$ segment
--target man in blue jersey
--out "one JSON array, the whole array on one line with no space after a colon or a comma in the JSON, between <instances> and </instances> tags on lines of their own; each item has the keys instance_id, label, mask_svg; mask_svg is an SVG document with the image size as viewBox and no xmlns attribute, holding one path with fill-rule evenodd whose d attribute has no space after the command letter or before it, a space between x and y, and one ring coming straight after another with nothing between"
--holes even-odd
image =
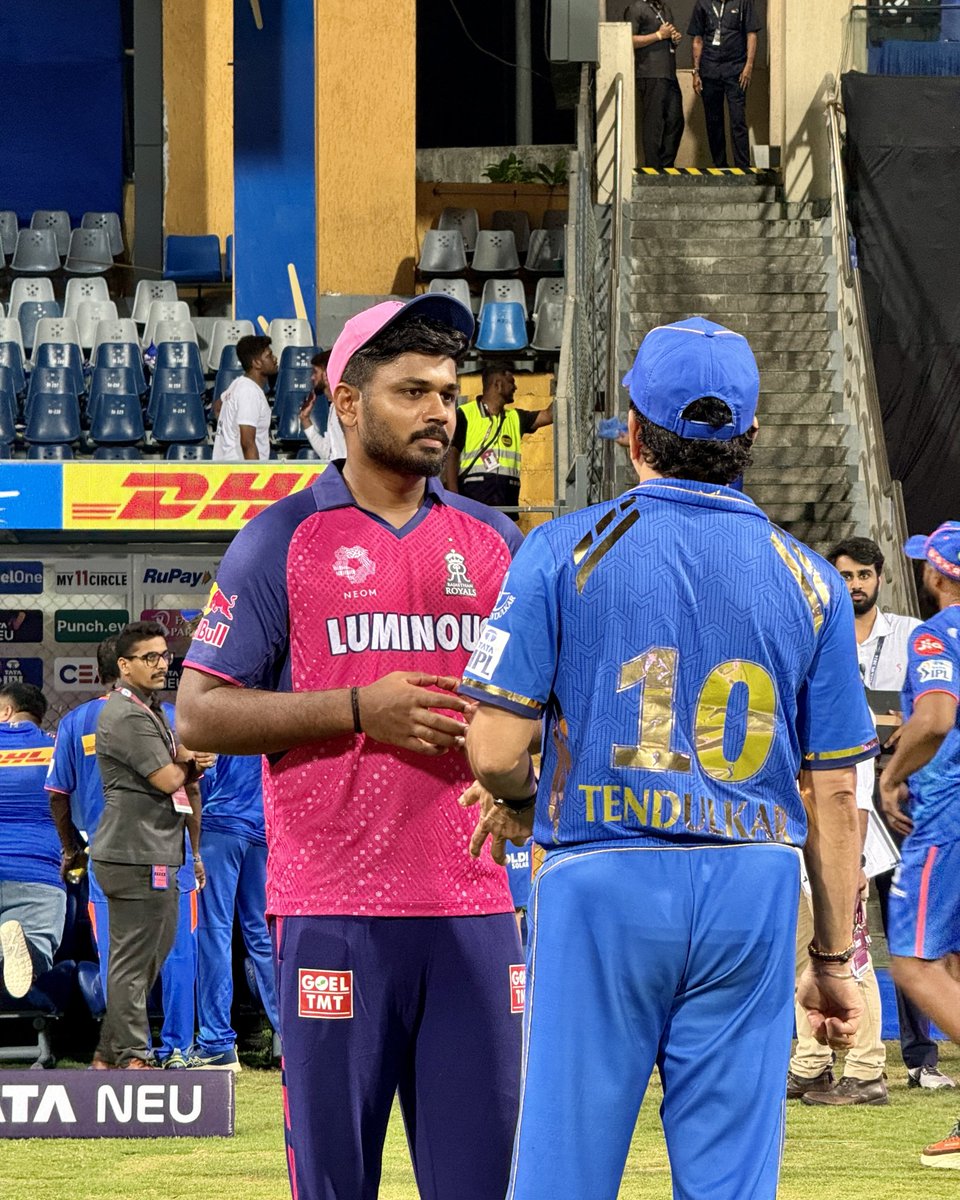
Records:
<instances>
[{"instance_id":1,"label":"man in blue jersey","mask_svg":"<svg viewBox=\"0 0 960 1200\"><path fill-rule=\"evenodd\" d=\"M777 1188L793 1011L798 846L805 845L815 909L811 961L798 993L817 1036L838 1047L849 1045L861 1007L849 963L859 862L854 765L878 750L858 671L851 601L835 569L775 526L747 497L725 486L749 466L759 385L756 363L744 337L698 317L651 331L628 374L630 454L640 485L614 500L536 528L520 549L464 678L462 693L481 702L466 741L477 779L488 790L472 849L491 836L495 855L531 831L547 853L531 895L523 1094L508 1197L517 1200L563 1196L614 1200L649 1075L656 1064L664 1086L662 1113L676 1197L686 1200L772 1200ZM542 717L543 767L538 787L527 746Z\"/></svg>"},{"instance_id":2,"label":"man in blue jersey","mask_svg":"<svg viewBox=\"0 0 960 1200\"><path fill-rule=\"evenodd\" d=\"M266 914L266 877L267 851L263 805L261 755L244 756L220 756L201 782L205 866L209 869L208 883L201 895L198 932L198 974L197 1001L199 1036L195 1051L188 1061L188 1067L224 1067L239 1071L235 1033L230 1021L233 994L232 937L235 910L253 967L261 999L274 1032L279 1028L274 967Z\"/></svg>"},{"instance_id":3,"label":"man in blue jersey","mask_svg":"<svg viewBox=\"0 0 960 1200\"><path fill-rule=\"evenodd\" d=\"M88 911L98 954L102 994L105 1001L109 953L109 922L107 901L87 856L93 845L104 806L103 786L96 758L96 728L107 694L84 703L64 715L58 726L56 744L46 783L50 806L62 847L61 876L65 878L68 872L88 866ZM194 993L196 977L197 880L204 870L198 854L194 859L192 842L199 837L199 827L191 823L183 867L176 873L181 905L175 943L160 972L164 1015L159 1056L164 1065L184 1067L194 1036L195 1012ZM108 693L119 680L115 637L108 637L97 646L99 678ZM162 707L173 727L174 706L166 703Z\"/></svg>"},{"instance_id":4,"label":"man in blue jersey","mask_svg":"<svg viewBox=\"0 0 960 1200\"><path fill-rule=\"evenodd\" d=\"M27 995L35 978L50 968L63 932L67 898L59 873L59 857L56 833L47 805L44 782L53 747L53 738L39 728L47 710L47 702L39 688L28 684L9 684L0 689L0 955L4 990L15 1000Z\"/></svg>"},{"instance_id":5,"label":"man in blue jersey","mask_svg":"<svg viewBox=\"0 0 960 1200\"><path fill-rule=\"evenodd\" d=\"M960 989L954 956L960 951L960 728L957 723L960 680L960 522L946 522L928 537L911 537L903 548L908 557L924 560L923 585L939 610L931 619L915 628L910 637L902 706L905 723L892 758L880 777L880 796L884 812L893 829L904 836L900 862L889 888L887 933L893 976L898 986L956 1042L960 1043ZM924 1148L920 1162L926 1166L960 1169L960 1121L945 1138Z\"/></svg>"}]
</instances>

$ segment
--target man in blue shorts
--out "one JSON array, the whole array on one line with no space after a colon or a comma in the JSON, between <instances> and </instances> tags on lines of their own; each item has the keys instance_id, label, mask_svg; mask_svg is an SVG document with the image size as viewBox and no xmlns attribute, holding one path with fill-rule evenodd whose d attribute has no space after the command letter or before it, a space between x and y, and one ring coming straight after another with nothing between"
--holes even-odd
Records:
<instances>
[{"instance_id":1,"label":"man in blue shorts","mask_svg":"<svg viewBox=\"0 0 960 1200\"><path fill-rule=\"evenodd\" d=\"M798 846L805 845L815 910L811 963L797 992L818 1038L848 1046L862 1007L849 964L859 862L854 766L878 749L858 670L851 600L836 570L771 523L747 497L726 486L750 464L760 377L744 337L697 317L648 333L628 374L630 454L640 485L610 502L559 518L533 531L517 554L460 690L481 703L466 740L479 784L488 789L471 849L491 835L496 858L505 839L532 835L547 851L531 894L523 1089L508 1198L615 1200L650 1071L657 1065L663 1085L662 1117L677 1200L773 1200L777 1189L793 1011ZM538 786L527 745L543 718L543 772Z\"/></svg>"},{"instance_id":2,"label":"man in blue shorts","mask_svg":"<svg viewBox=\"0 0 960 1200\"><path fill-rule=\"evenodd\" d=\"M905 836L901 861L889 889L887 934L893 975L898 986L956 1042L960 1043L960 986L952 956L960 951L960 729L957 722L960 678L960 522L946 522L928 537L910 537L903 550L908 557L924 560L923 585L940 610L932 618L916 628L910 637L906 678L902 694L902 711L906 721L894 753L879 781L883 811L894 829ZM960 1169L960 1121L945 1138L924 1148L922 1165Z\"/></svg>"}]
</instances>

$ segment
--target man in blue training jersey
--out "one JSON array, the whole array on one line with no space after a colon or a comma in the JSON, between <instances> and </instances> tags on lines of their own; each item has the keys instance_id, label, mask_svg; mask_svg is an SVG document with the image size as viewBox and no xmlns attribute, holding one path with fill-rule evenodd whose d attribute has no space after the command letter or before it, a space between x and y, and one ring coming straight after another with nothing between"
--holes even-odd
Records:
<instances>
[{"instance_id":1,"label":"man in blue training jersey","mask_svg":"<svg viewBox=\"0 0 960 1200\"><path fill-rule=\"evenodd\" d=\"M30 684L9 684L0 689L0 952L3 986L10 997L18 1000L28 993L35 978L50 969L62 936L66 909L66 893L58 872L59 860L56 833L48 810L43 786L53 747L53 738L39 728L48 707L42 691Z\"/></svg>"},{"instance_id":2,"label":"man in blue training jersey","mask_svg":"<svg viewBox=\"0 0 960 1200\"><path fill-rule=\"evenodd\" d=\"M201 787L205 863L209 871L208 883L200 898L197 1001L199 1036L195 1052L187 1062L190 1067L226 1067L239 1072L235 1032L230 1021L233 994L232 945L234 914L236 910L265 1011L275 1032L279 1027L275 977L271 944L266 918L266 881L267 847L264 821L261 756L221 756L205 774Z\"/></svg>"},{"instance_id":3,"label":"man in blue training jersey","mask_svg":"<svg viewBox=\"0 0 960 1200\"><path fill-rule=\"evenodd\" d=\"M466 739L477 780L488 792L471 848L475 854L490 835L495 855L530 832L547 853L531 896L523 1093L508 1198L616 1197L641 1101L655 1064L664 1085L662 1116L677 1199L770 1200L776 1195L793 1016L796 896L803 843L815 902L811 964L798 992L818 1038L848 1046L861 1008L849 962L859 863L854 764L878 749L857 666L851 600L835 569L775 526L747 497L725 486L749 466L759 385L756 363L745 338L699 317L651 331L628 374L630 455L641 484L617 499L534 529L513 562L490 620L466 670L461 692L481 702ZM527 747L542 716L543 766L538 786ZM582 1131L557 1139L558 1128Z\"/></svg>"},{"instance_id":4,"label":"man in blue training jersey","mask_svg":"<svg viewBox=\"0 0 960 1200\"><path fill-rule=\"evenodd\" d=\"M98 953L101 988L105 1000L109 955L109 926L107 901L87 856L93 845L104 806L103 786L96 758L96 726L107 698L106 694L82 704L64 715L58 726L56 744L46 783L50 807L62 845L61 876L88 865L88 911ZM198 828L187 838L185 863L176 876L181 899L176 941L161 970L164 1019L161 1033L160 1060L171 1067L184 1066L194 1038L195 1011L194 994L196 977L197 875L204 867L192 854L191 837L200 835ZM108 691L119 681L115 637L108 637L99 644L97 654L100 681ZM173 727L174 706L166 703L162 706Z\"/></svg>"},{"instance_id":5,"label":"man in blue training jersey","mask_svg":"<svg viewBox=\"0 0 960 1200\"><path fill-rule=\"evenodd\" d=\"M924 560L923 585L940 611L912 632L908 645L907 673L902 694L903 728L893 756L880 777L880 793L883 810L893 829L906 836L901 849L902 858L889 889L887 934L893 975L898 986L956 1042L960 1043L960 985L952 956L960 951L960 723L958 717L960 682L960 522L946 522L928 537L911 537L903 548L908 557ZM927 1166L960 1169L960 1121L945 1138L924 1148L920 1161Z\"/></svg>"}]
</instances>

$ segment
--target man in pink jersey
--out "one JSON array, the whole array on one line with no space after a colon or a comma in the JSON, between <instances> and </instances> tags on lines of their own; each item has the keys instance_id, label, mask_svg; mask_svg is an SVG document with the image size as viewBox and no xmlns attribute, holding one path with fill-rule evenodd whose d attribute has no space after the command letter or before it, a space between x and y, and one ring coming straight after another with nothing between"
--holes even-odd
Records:
<instances>
[{"instance_id":1,"label":"man in pink jersey","mask_svg":"<svg viewBox=\"0 0 960 1200\"><path fill-rule=\"evenodd\" d=\"M330 353L330 395L345 433L348 458L332 463L312 487L272 505L238 534L221 564L212 606L195 634L178 696L178 727L188 744L231 754L263 753L268 864L267 900L277 955L288 1163L294 1200L372 1200L378 1194L383 1141L393 1099L399 1092L421 1198L425 1200L503 1200L518 1099L522 960L505 872L488 857L473 859L466 853L474 822L456 801L473 779L463 751L464 723L473 707L454 692L520 538L511 520L474 501L446 492L438 481L455 426L456 364L474 330L470 311L450 297L428 293L407 303L382 303L350 319Z\"/></svg>"}]
</instances>

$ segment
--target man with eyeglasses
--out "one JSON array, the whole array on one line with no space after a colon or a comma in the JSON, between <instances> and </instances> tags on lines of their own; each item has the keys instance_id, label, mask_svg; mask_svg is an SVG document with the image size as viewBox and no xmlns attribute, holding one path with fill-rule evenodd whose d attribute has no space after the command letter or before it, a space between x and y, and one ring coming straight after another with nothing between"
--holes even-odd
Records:
<instances>
[{"instance_id":1,"label":"man with eyeglasses","mask_svg":"<svg viewBox=\"0 0 960 1200\"><path fill-rule=\"evenodd\" d=\"M147 1047L147 997L175 940L179 906L176 874L184 859L184 833L187 820L199 821L199 813L184 789L201 776L203 760L178 745L159 700L171 656L161 624L146 621L128 624L117 637L119 680L103 708L96 729L96 755L104 787L105 805L92 855L98 880L108 901L110 950L107 983L107 1006L93 1068L143 1069L150 1066Z\"/></svg>"}]
</instances>

